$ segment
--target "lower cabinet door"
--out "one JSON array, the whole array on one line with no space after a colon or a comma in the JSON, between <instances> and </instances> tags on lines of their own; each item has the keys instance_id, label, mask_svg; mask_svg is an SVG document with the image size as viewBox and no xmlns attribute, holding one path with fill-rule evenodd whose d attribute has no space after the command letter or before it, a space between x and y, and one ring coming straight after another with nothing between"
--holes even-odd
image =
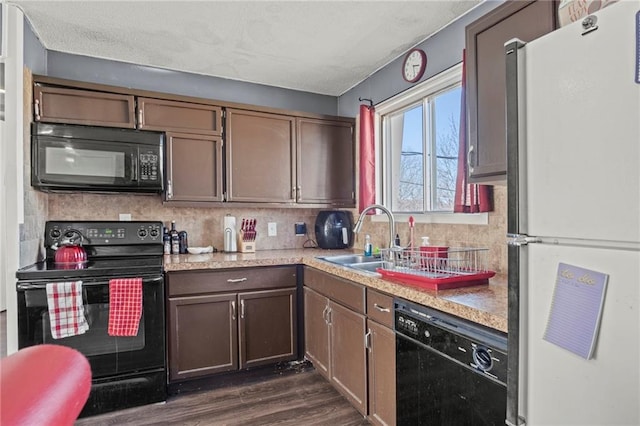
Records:
<instances>
[{"instance_id":1,"label":"lower cabinet door","mask_svg":"<svg viewBox=\"0 0 640 426\"><path fill-rule=\"evenodd\" d=\"M236 293L211 295L169 298L169 377L171 381L197 377L237 369L238 367L237 318Z\"/></svg>"},{"instance_id":2,"label":"lower cabinet door","mask_svg":"<svg viewBox=\"0 0 640 426\"><path fill-rule=\"evenodd\" d=\"M295 359L297 355L296 304L296 288L262 291L242 293L238 294L239 308L239 315L240 369L259 365L291 360Z\"/></svg>"},{"instance_id":3,"label":"lower cabinet door","mask_svg":"<svg viewBox=\"0 0 640 426\"><path fill-rule=\"evenodd\" d=\"M313 364L317 371L329 379L329 341L328 316L328 299L305 286L304 291L304 317L305 355Z\"/></svg>"},{"instance_id":4,"label":"lower cabinet door","mask_svg":"<svg viewBox=\"0 0 640 426\"><path fill-rule=\"evenodd\" d=\"M395 334L393 330L367 319L369 342L369 419L371 423L378 425L396 425L396 355Z\"/></svg>"},{"instance_id":5,"label":"lower cabinet door","mask_svg":"<svg viewBox=\"0 0 640 426\"><path fill-rule=\"evenodd\" d=\"M365 345L366 317L334 302L330 301L329 306L331 365L331 381L338 390L346 396L358 411L367 416L367 354Z\"/></svg>"}]
</instances>

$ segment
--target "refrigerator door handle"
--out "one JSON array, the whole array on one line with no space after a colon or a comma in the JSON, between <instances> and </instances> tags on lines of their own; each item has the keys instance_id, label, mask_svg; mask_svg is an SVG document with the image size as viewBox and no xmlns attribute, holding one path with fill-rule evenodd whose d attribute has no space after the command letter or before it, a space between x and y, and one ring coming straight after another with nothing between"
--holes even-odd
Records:
<instances>
[{"instance_id":1,"label":"refrigerator door handle","mask_svg":"<svg viewBox=\"0 0 640 426\"><path fill-rule=\"evenodd\" d=\"M540 237L530 236L523 234L517 234L507 233L507 244L511 246L515 246L520 247L532 243L541 243L542 239Z\"/></svg>"}]
</instances>

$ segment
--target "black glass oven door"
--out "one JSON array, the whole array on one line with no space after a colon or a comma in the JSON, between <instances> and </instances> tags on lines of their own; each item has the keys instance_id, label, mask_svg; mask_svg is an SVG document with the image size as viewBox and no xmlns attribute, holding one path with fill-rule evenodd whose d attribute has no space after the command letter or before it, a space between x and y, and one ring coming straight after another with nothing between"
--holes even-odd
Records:
<instances>
[{"instance_id":1,"label":"black glass oven door","mask_svg":"<svg viewBox=\"0 0 640 426\"><path fill-rule=\"evenodd\" d=\"M76 349L85 355L91 364L93 378L106 377L129 372L165 367L164 284L162 276L143 279L143 309L137 336L127 337L108 336L109 310L109 281L104 279L97 280L83 279L83 295L84 313L90 328L83 334L57 339L53 338L51 333L45 283L18 283L18 342L20 348L44 343L63 345Z\"/></svg>"}]
</instances>

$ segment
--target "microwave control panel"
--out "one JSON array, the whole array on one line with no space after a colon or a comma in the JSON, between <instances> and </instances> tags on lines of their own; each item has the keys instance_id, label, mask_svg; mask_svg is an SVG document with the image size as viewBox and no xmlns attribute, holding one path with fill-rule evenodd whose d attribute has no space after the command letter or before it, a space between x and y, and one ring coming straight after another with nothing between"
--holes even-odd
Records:
<instances>
[{"instance_id":1,"label":"microwave control panel","mask_svg":"<svg viewBox=\"0 0 640 426\"><path fill-rule=\"evenodd\" d=\"M160 178L159 170L160 168L160 156L152 151L142 153L142 151L139 155L140 180L144 182L157 182Z\"/></svg>"}]
</instances>

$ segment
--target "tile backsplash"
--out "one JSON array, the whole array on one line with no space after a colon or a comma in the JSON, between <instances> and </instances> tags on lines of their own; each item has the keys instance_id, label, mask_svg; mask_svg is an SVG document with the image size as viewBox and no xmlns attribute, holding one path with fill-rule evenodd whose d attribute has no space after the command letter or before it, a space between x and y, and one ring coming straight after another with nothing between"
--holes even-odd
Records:
<instances>
[{"instance_id":1,"label":"tile backsplash","mask_svg":"<svg viewBox=\"0 0 640 426\"><path fill-rule=\"evenodd\" d=\"M21 263L25 265L37 261L42 255L42 236L44 220L118 220L121 213L130 214L132 220L159 220L169 227L171 221L175 219L177 229L188 231L189 246L203 246L212 245L220 250L223 246L223 217L228 214L235 216L238 223L244 218L257 218L257 250L302 248L314 234L315 217L320 209L217 207L212 208L180 207L163 204L160 196L137 195L73 194L44 194L27 187L25 198L25 220L22 243ZM489 249L489 268L500 273L507 273L507 248L505 243L506 227L506 187L494 187L494 212L489 213L488 225L415 224L414 239L418 245L422 236L429 236L432 245L443 245L451 247L485 247ZM354 246L356 250L364 245L364 235L370 233L373 246L386 247L388 236L388 223L372 222L367 218L360 233L356 236ZM397 231L403 244L409 241L408 223L397 223ZM295 222L306 222L308 235L304 237L295 236ZM277 236L271 238L266 234L269 221L277 223ZM355 220L358 212L353 211Z\"/></svg>"},{"instance_id":2,"label":"tile backsplash","mask_svg":"<svg viewBox=\"0 0 640 426\"><path fill-rule=\"evenodd\" d=\"M49 194L48 213L48 220L119 220L120 213L131 214L131 220L155 220L164 222L168 228L171 221L176 220L176 229L187 231L190 246L206 246L211 245L222 251L223 245L223 217L228 214L235 216L239 226L242 218L253 218L257 220L256 229L258 234L256 245L258 250L271 249L285 249L302 248L307 238L295 235L294 222L306 222L309 235L313 234L313 226L318 209L268 208L214 207L210 208L194 207L174 207L169 204L163 204L160 196L138 195L74 194ZM267 225L270 221L276 223L277 236L267 236Z\"/></svg>"},{"instance_id":3,"label":"tile backsplash","mask_svg":"<svg viewBox=\"0 0 640 426\"><path fill-rule=\"evenodd\" d=\"M177 229L188 231L190 246L203 246L212 245L221 250L223 246L223 219L226 214L234 215L238 223L244 218L257 218L257 250L302 248L308 238L295 236L294 223L305 221L309 238L313 238L315 218L319 209L217 207L213 208L177 207L162 203L160 196L85 194L48 194L48 220L118 220L120 212L130 214L133 220L159 220L170 226L171 220L175 220ZM495 211L489 213L488 225L415 224L414 239L418 245L422 236L429 236L432 245L443 245L451 247L485 247L489 249L489 268L498 272L507 273L507 250L505 242L506 228L506 187L494 187ZM354 246L356 250L364 245L364 234L370 234L374 246L386 247L388 236L388 224L366 220L362 230L356 237ZM397 223L397 232L404 245L409 241L409 228L407 223ZM267 237L267 225L270 221L277 223L277 237ZM353 211L355 220L358 212Z\"/></svg>"}]
</instances>

